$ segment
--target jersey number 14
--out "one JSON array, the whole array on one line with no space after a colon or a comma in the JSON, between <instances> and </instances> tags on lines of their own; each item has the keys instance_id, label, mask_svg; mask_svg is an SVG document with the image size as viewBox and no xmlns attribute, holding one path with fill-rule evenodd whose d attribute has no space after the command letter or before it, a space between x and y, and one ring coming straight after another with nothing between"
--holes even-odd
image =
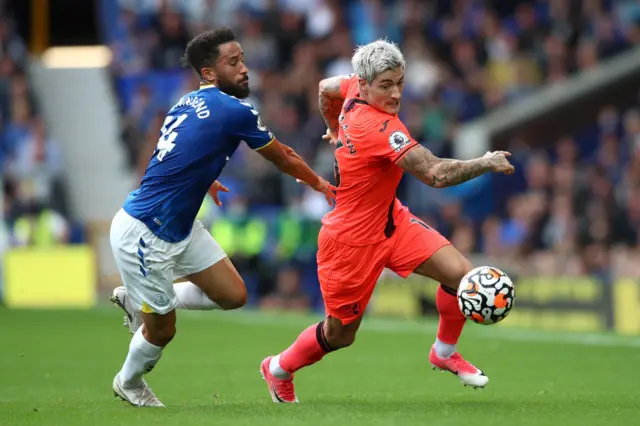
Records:
<instances>
[{"instance_id":1,"label":"jersey number 14","mask_svg":"<svg viewBox=\"0 0 640 426\"><path fill-rule=\"evenodd\" d=\"M156 154L158 161L162 161L166 155L172 151L175 146L174 142L178 135L178 134L175 130L188 116L186 113L179 116L167 116L161 130L161 135L158 142L156 150Z\"/></svg>"}]
</instances>

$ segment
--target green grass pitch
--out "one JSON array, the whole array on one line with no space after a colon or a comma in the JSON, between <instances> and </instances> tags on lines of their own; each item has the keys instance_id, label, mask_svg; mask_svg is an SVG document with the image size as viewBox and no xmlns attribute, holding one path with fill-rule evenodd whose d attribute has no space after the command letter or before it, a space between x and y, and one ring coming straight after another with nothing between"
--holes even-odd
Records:
<instances>
[{"instance_id":1,"label":"green grass pitch","mask_svg":"<svg viewBox=\"0 0 640 426\"><path fill-rule=\"evenodd\" d=\"M0 425L13 426L42 425L89 426L142 424L149 425L463 425L473 424L562 426L567 425L634 425L640 420L640 339L605 335L556 334L468 324L459 347L461 353L485 371L491 380L486 390L465 389L452 374L432 371L426 359L434 335L435 323L368 319L352 348L327 356L320 364L297 373L296 382L300 405L273 405L259 373L260 360L288 346L301 330L319 317L248 312L179 312L177 336L147 380L168 409L143 409L131 407L112 396L111 381L124 360L129 340L118 309L102 307L91 311L12 311L0 307Z\"/></svg>"}]
</instances>

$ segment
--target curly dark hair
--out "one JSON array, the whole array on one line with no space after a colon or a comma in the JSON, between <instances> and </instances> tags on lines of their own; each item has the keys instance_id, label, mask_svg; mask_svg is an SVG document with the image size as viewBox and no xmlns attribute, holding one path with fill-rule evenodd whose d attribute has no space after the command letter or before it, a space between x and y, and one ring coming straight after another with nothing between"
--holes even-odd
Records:
<instances>
[{"instance_id":1,"label":"curly dark hair","mask_svg":"<svg viewBox=\"0 0 640 426\"><path fill-rule=\"evenodd\" d=\"M198 74L202 78L201 69L205 67L213 67L220 54L219 45L236 40L236 34L229 28L220 28L201 33L192 39L187 46L182 60L183 66L191 66Z\"/></svg>"}]
</instances>

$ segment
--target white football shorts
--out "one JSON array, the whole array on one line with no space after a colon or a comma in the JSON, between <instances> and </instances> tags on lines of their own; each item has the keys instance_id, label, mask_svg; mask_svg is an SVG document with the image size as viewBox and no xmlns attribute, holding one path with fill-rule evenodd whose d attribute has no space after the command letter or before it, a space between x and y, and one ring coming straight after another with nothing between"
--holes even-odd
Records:
<instances>
[{"instance_id":1,"label":"white football shorts","mask_svg":"<svg viewBox=\"0 0 640 426\"><path fill-rule=\"evenodd\" d=\"M188 237L182 241L175 243L164 241L151 232L147 226L121 209L115 216L111 224L110 233L110 242L114 257L127 293L135 307L146 313L166 314L175 309L177 302L177 297L172 283L177 279L199 272L215 264L227 256L223 249L205 229L200 221L196 220Z\"/></svg>"}]
</instances>

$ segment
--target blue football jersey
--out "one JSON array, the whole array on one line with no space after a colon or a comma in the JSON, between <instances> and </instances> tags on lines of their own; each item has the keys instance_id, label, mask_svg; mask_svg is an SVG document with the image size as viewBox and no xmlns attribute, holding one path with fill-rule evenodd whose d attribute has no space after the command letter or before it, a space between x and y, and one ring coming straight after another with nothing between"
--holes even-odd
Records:
<instances>
[{"instance_id":1,"label":"blue football jersey","mask_svg":"<svg viewBox=\"0 0 640 426\"><path fill-rule=\"evenodd\" d=\"M261 121L258 113L251 105L224 93L214 86L205 86L184 96L169 112L165 120L157 146L138 189L130 193L123 207L128 214L144 223L155 235L168 242L182 241L189 235L196 217L210 186L219 176L227 162L243 140L253 149L262 149L272 142L274 137Z\"/></svg>"}]
</instances>

